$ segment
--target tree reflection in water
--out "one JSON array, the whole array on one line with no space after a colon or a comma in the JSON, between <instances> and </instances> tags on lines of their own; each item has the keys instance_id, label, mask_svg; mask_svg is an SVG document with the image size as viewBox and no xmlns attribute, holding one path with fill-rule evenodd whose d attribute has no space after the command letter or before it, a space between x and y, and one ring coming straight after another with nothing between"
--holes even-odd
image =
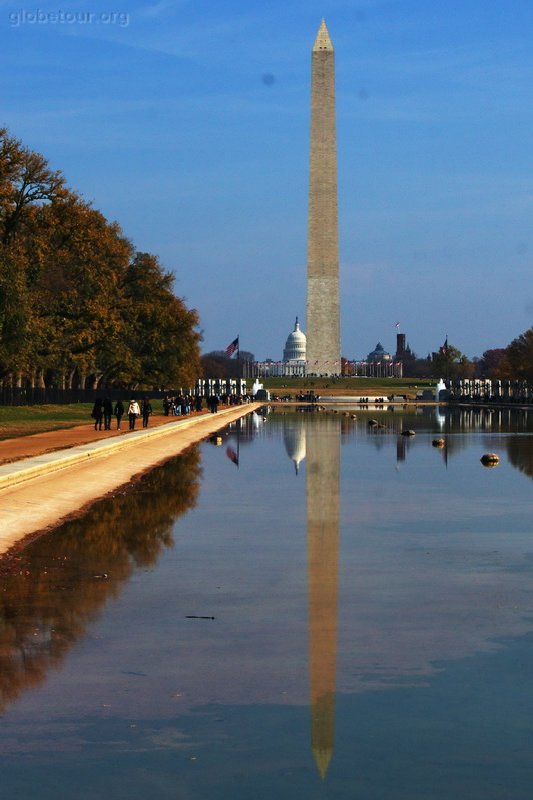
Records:
<instances>
[{"instance_id":1,"label":"tree reflection in water","mask_svg":"<svg viewBox=\"0 0 533 800\"><path fill-rule=\"evenodd\" d=\"M509 462L520 471L531 478L533 478L533 442L531 437L518 437L509 438L506 443Z\"/></svg>"},{"instance_id":2,"label":"tree reflection in water","mask_svg":"<svg viewBox=\"0 0 533 800\"><path fill-rule=\"evenodd\" d=\"M196 505L201 470L199 448L194 448L148 473L130 487L123 487L114 495L98 502L81 518L68 522L32 543L21 553L2 564L2 592L0 596L0 711L25 690L44 681L50 667L59 665L71 646L81 637L109 598L117 596L122 585L136 568L154 565L163 549L173 546L172 527L175 519Z\"/></svg>"}]
</instances>

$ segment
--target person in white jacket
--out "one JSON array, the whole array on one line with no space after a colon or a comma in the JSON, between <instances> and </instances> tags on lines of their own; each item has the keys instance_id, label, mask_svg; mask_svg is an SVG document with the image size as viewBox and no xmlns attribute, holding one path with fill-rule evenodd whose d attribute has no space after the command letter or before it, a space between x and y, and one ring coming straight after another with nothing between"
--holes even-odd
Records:
<instances>
[{"instance_id":1,"label":"person in white jacket","mask_svg":"<svg viewBox=\"0 0 533 800\"><path fill-rule=\"evenodd\" d=\"M135 430L135 425L136 419L140 414L140 408L138 402L134 399L132 399L129 404L128 408L129 426L129 430Z\"/></svg>"}]
</instances>

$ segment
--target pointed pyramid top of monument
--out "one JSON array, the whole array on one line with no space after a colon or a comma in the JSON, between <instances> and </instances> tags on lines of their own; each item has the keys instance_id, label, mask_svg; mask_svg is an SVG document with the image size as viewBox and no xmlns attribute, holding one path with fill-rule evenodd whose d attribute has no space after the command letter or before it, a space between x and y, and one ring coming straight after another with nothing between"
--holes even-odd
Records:
<instances>
[{"instance_id":1,"label":"pointed pyramid top of monument","mask_svg":"<svg viewBox=\"0 0 533 800\"><path fill-rule=\"evenodd\" d=\"M324 18L323 17L313 46L313 52L322 51L333 51L334 49Z\"/></svg>"}]
</instances>

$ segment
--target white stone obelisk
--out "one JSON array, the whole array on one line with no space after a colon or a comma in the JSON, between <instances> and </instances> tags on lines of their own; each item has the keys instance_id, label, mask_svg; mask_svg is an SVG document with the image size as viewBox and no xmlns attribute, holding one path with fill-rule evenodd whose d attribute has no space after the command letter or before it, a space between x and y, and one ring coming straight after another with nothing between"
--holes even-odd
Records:
<instances>
[{"instance_id":1,"label":"white stone obelisk","mask_svg":"<svg viewBox=\"0 0 533 800\"><path fill-rule=\"evenodd\" d=\"M308 227L307 294L307 374L326 375L341 375L338 231L337 176L335 105L335 74L334 49L324 20L322 20L312 51L310 165Z\"/></svg>"}]
</instances>

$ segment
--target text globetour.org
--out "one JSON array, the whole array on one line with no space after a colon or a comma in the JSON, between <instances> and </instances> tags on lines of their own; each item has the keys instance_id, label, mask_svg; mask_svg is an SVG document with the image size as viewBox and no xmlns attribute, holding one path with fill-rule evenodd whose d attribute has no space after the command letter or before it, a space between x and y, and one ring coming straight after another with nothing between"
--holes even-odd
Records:
<instances>
[{"instance_id":1,"label":"text globetour.org","mask_svg":"<svg viewBox=\"0 0 533 800\"><path fill-rule=\"evenodd\" d=\"M23 9L9 13L10 24L14 27L26 24L36 25L75 24L117 25L123 27L129 26L130 16L128 12L120 11L97 12L89 11L71 11L67 10L45 11L40 9L32 10Z\"/></svg>"}]
</instances>

